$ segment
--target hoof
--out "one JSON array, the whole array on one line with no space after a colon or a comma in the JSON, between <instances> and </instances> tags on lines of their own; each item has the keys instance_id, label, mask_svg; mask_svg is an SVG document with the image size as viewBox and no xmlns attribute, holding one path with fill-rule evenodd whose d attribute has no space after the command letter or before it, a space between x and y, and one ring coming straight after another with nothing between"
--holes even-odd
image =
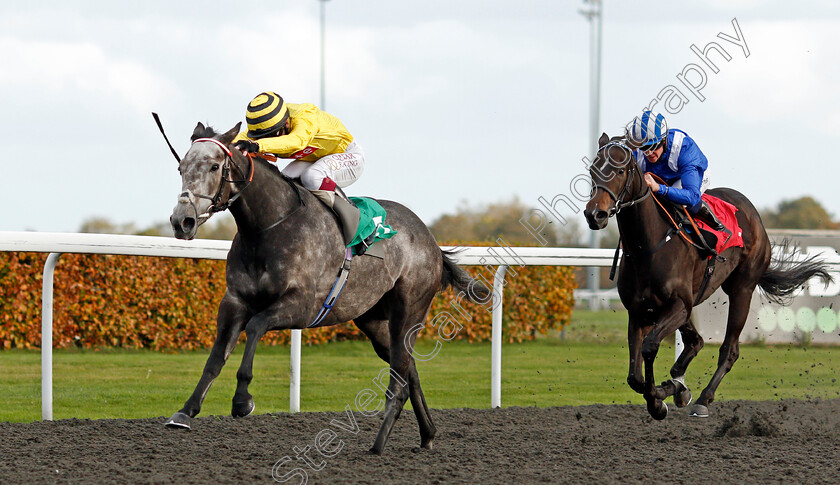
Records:
<instances>
[{"instance_id":1,"label":"hoof","mask_svg":"<svg viewBox=\"0 0 840 485\"><path fill-rule=\"evenodd\" d=\"M648 404L647 408L652 418L656 420L662 420L666 418L669 412L667 404L665 402L658 400Z\"/></svg>"},{"instance_id":2,"label":"hoof","mask_svg":"<svg viewBox=\"0 0 840 485\"><path fill-rule=\"evenodd\" d=\"M231 415L237 418L245 417L253 413L255 409L255 404L253 400L249 398L247 401L241 402L234 401L233 403Z\"/></svg>"},{"instance_id":3,"label":"hoof","mask_svg":"<svg viewBox=\"0 0 840 485\"><path fill-rule=\"evenodd\" d=\"M434 441L433 439L428 439L430 440L421 441L421 448L429 450L433 449L433 445Z\"/></svg>"},{"instance_id":4,"label":"hoof","mask_svg":"<svg viewBox=\"0 0 840 485\"><path fill-rule=\"evenodd\" d=\"M381 456L383 451L382 449L378 449L374 446L375 447L371 447L368 451L369 454L374 455Z\"/></svg>"},{"instance_id":5,"label":"hoof","mask_svg":"<svg viewBox=\"0 0 840 485\"><path fill-rule=\"evenodd\" d=\"M674 404L679 408L685 407L691 403L693 398L692 393L687 388L681 392L674 395Z\"/></svg>"},{"instance_id":6,"label":"hoof","mask_svg":"<svg viewBox=\"0 0 840 485\"><path fill-rule=\"evenodd\" d=\"M675 379L671 381L673 381L676 387L676 391L674 395L674 403L679 409L688 405L692 402L693 397L690 391L684 384L681 379L679 380Z\"/></svg>"},{"instance_id":7,"label":"hoof","mask_svg":"<svg viewBox=\"0 0 840 485\"><path fill-rule=\"evenodd\" d=\"M187 429L187 430L191 429L191 417L184 413L180 412L176 412L175 414L166 421L165 426L169 428Z\"/></svg>"},{"instance_id":8,"label":"hoof","mask_svg":"<svg viewBox=\"0 0 840 485\"><path fill-rule=\"evenodd\" d=\"M695 417L700 417L702 418L709 417L709 411L707 407L699 404L695 404L691 409L688 416Z\"/></svg>"}]
</instances>

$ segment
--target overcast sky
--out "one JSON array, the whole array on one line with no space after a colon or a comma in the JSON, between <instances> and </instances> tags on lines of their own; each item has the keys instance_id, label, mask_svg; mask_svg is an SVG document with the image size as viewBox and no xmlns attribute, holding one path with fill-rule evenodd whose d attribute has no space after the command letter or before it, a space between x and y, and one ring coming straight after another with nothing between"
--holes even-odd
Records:
<instances>
[{"instance_id":1,"label":"overcast sky","mask_svg":"<svg viewBox=\"0 0 840 485\"><path fill-rule=\"evenodd\" d=\"M196 122L203 121L225 131L244 118L245 105L260 91L274 90L291 102L319 102L319 1L69 1L3 2L0 8L0 130L4 184L0 230L76 231L85 219L96 216L144 227L169 218L181 185L175 164L149 113L158 111L177 150L183 155ZM583 0L553 1L517 0L330 0L326 5L326 110L339 117L367 152L365 175L347 192L404 202L428 223L461 205L477 206L519 197L523 203L536 207L538 198L569 192L569 182L584 170L580 158L591 155L589 144L589 23L579 12ZM737 188L761 208L805 195L816 197L834 217L840 215L840 187L837 152L840 136L840 1L807 2L706 0L693 2L604 0L601 129L613 135L666 87L674 86L689 100L676 115L662 109L671 126L688 131L709 158L711 185ZM690 64L701 66L707 78L701 101L676 78ZM716 41L732 59L713 52L708 55L719 70L716 74L691 51L692 43L701 49ZM736 18L747 50L717 34L737 38L732 18ZM700 83L699 72L688 70L688 82Z\"/></svg>"}]
</instances>

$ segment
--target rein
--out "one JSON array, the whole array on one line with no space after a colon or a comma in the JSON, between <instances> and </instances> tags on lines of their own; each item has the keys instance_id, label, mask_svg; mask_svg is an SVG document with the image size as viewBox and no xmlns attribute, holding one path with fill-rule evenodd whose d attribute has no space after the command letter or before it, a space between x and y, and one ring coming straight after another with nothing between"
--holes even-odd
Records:
<instances>
[{"instance_id":1,"label":"rein","mask_svg":"<svg viewBox=\"0 0 840 485\"><path fill-rule=\"evenodd\" d=\"M653 198L656 202L660 210L668 219L677 233L689 244L703 251L711 251L717 255L713 248L705 247L694 242L686 235L683 229L683 225L676 222L658 198L654 196ZM702 238L701 231L692 218L685 207L682 208L685 213L687 218L697 235ZM660 177L655 174L651 174L658 183L665 183Z\"/></svg>"}]
</instances>

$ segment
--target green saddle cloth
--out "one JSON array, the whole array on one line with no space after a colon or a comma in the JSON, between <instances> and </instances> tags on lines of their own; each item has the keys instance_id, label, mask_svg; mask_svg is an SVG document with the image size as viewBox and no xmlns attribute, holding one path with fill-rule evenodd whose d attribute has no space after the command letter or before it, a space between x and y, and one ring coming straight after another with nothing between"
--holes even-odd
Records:
<instances>
[{"instance_id":1,"label":"green saddle cloth","mask_svg":"<svg viewBox=\"0 0 840 485\"><path fill-rule=\"evenodd\" d=\"M398 232L385 224L386 212L379 203L370 198L364 197L348 197L357 207L360 211L360 219L358 229L353 239L346 247L352 247L360 243L370 235L375 233L375 237L372 244L381 240L390 238Z\"/></svg>"}]
</instances>

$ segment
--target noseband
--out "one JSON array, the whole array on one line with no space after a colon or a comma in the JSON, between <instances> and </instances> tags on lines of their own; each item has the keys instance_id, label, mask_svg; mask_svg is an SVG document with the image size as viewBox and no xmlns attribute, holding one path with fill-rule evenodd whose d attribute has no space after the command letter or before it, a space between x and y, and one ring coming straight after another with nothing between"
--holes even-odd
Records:
<instances>
[{"instance_id":1,"label":"noseband","mask_svg":"<svg viewBox=\"0 0 840 485\"><path fill-rule=\"evenodd\" d=\"M591 198L593 198L598 189L603 190L615 201L615 205L609 210L609 217L616 215L624 208L632 206L644 200L650 196L652 191L644 182L644 180L639 170L631 149L620 141L613 141L608 143L599 149L599 153L603 151L606 157L606 150L612 146L616 146L628 152L629 156L628 171L633 171L641 180L642 185L646 188L645 192L639 197L626 202L622 198L625 194L629 192L631 180L630 173L626 178L624 186L621 192L617 195L608 187L604 185L596 183L593 177L593 193Z\"/></svg>"},{"instance_id":2,"label":"noseband","mask_svg":"<svg viewBox=\"0 0 840 485\"><path fill-rule=\"evenodd\" d=\"M201 142L210 142L215 144L223 150L225 157L222 167L222 176L216 194L212 197L204 195L191 193L190 191L182 193L178 200L186 200L192 205L198 219L206 219L216 212L221 212L227 209L242 193L253 180L254 172L254 163L252 159L248 157L250 164L250 174L247 179L235 180L229 179L232 161L232 152L225 144L213 138L199 138L193 141L193 144ZM245 187L239 190L234 196L229 198L225 202L221 202L223 191L226 184L236 184L239 183L246 183ZM205 212L199 215L196 206L189 197L191 195L198 198L210 200L211 204ZM238 173L242 173L237 165L233 164Z\"/></svg>"}]
</instances>

